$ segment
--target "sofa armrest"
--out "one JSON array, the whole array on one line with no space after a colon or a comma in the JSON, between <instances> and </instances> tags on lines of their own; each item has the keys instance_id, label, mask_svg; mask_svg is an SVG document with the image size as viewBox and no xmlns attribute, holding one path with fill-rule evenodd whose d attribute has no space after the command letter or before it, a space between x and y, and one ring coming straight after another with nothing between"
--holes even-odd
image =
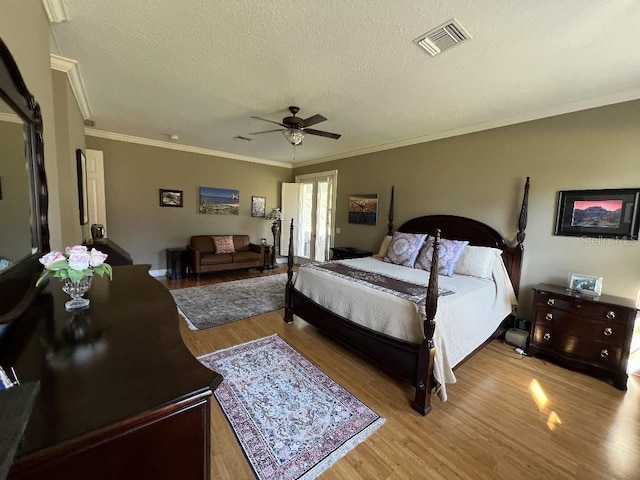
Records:
<instances>
[{"instance_id":1,"label":"sofa armrest","mask_svg":"<svg viewBox=\"0 0 640 480\"><path fill-rule=\"evenodd\" d=\"M249 249L252 251L259 253L262 255L264 255L264 246L260 244L256 244L250 243L249 245Z\"/></svg>"},{"instance_id":2,"label":"sofa armrest","mask_svg":"<svg viewBox=\"0 0 640 480\"><path fill-rule=\"evenodd\" d=\"M190 261L190 265L195 274L201 272L201 255L200 251L196 249L191 245L187 245L187 250Z\"/></svg>"}]
</instances>

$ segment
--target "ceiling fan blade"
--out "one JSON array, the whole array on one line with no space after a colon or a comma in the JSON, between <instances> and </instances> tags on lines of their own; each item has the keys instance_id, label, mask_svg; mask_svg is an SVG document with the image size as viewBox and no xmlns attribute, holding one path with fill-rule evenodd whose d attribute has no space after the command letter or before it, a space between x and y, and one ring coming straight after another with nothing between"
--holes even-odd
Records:
<instances>
[{"instance_id":1,"label":"ceiling fan blade","mask_svg":"<svg viewBox=\"0 0 640 480\"><path fill-rule=\"evenodd\" d=\"M304 128L304 132L306 133L334 139L339 139L342 135L334 133L313 129Z\"/></svg>"},{"instance_id":2,"label":"ceiling fan blade","mask_svg":"<svg viewBox=\"0 0 640 480\"><path fill-rule=\"evenodd\" d=\"M286 128L287 126L279 122L274 121L267 119L255 116L251 116L251 118L257 119L271 123L273 123L281 126Z\"/></svg>"},{"instance_id":3,"label":"ceiling fan blade","mask_svg":"<svg viewBox=\"0 0 640 480\"><path fill-rule=\"evenodd\" d=\"M303 120L302 125L304 127L306 127L314 125L327 120L325 117L319 114L317 114Z\"/></svg>"},{"instance_id":4,"label":"ceiling fan blade","mask_svg":"<svg viewBox=\"0 0 640 480\"><path fill-rule=\"evenodd\" d=\"M277 132L285 130L286 129L275 129L266 131L252 132L248 134L250 135L255 135L268 133Z\"/></svg>"}]
</instances>

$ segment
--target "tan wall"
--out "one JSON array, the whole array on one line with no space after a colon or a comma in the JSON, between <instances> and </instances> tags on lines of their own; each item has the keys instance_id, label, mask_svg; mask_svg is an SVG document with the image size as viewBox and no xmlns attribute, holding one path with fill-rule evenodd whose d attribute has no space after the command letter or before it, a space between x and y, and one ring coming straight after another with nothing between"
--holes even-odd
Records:
<instances>
[{"instance_id":1,"label":"tan wall","mask_svg":"<svg viewBox=\"0 0 640 480\"><path fill-rule=\"evenodd\" d=\"M66 246L80 244L85 237L79 219L79 201L77 184L76 149L85 149L84 121L68 79L66 73L58 71L52 71L56 132L56 142L58 165L58 182L60 186L60 204L65 206L59 215L63 226L62 233L62 245Z\"/></svg>"},{"instance_id":2,"label":"tan wall","mask_svg":"<svg viewBox=\"0 0 640 480\"><path fill-rule=\"evenodd\" d=\"M166 248L185 246L189 241L190 236L198 234L249 234L252 242L259 242L260 238L271 238L270 223L261 218L250 217L250 196L265 196L267 210L279 206L281 182L292 180L291 169L215 157L87 136L87 148L104 151L104 160L107 230L109 238L127 250L132 256L134 262L151 264L153 269L166 268ZM203 215L198 213L198 190L200 186L236 189L240 190L240 215ZM183 208L159 207L159 189L183 190Z\"/></svg>"},{"instance_id":3,"label":"tan wall","mask_svg":"<svg viewBox=\"0 0 640 480\"><path fill-rule=\"evenodd\" d=\"M531 177L531 191L521 294L522 314L528 316L530 311L531 287L540 282L565 284L569 271L604 277L603 293L635 299L640 291L640 248L636 242L614 241L588 241L581 238L553 235L558 190L640 187L640 101L624 103L367 155L294 169L296 175L332 169L338 169L336 222L342 233L336 236L336 246L353 246L376 250L386 231L390 187L396 185L395 227L413 217L426 214L445 213L471 217L491 225L509 239L514 239L523 183L527 175ZM357 193L378 193L380 197L378 223L375 227L349 224L347 220L347 195Z\"/></svg>"}]
</instances>

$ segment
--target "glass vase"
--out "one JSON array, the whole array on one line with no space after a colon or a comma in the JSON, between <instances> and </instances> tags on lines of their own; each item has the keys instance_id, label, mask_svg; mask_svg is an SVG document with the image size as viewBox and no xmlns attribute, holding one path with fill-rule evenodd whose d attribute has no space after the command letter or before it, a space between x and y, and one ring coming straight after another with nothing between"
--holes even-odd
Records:
<instances>
[{"instance_id":1,"label":"glass vase","mask_svg":"<svg viewBox=\"0 0 640 480\"><path fill-rule=\"evenodd\" d=\"M74 310L88 307L90 300L82 297L88 291L91 286L93 276L84 276L80 281L74 282L69 279L64 279L62 290L73 298L65 303L66 310Z\"/></svg>"}]
</instances>

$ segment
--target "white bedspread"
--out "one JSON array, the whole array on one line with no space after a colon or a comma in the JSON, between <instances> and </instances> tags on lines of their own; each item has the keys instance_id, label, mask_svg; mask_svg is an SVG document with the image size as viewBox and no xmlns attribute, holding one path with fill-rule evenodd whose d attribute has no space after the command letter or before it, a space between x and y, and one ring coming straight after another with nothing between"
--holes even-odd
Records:
<instances>
[{"instance_id":1,"label":"white bedspread","mask_svg":"<svg viewBox=\"0 0 640 480\"><path fill-rule=\"evenodd\" d=\"M439 276L439 289L454 290L454 294L439 297L434 338L435 350L434 375L441 387L439 392L441 400L446 401L446 383L456 383L453 368L476 348L487 340L517 303L514 292L503 263L497 256L492 269L493 281L464 275ZM329 310L354 322L390 336L414 343L420 343L424 340L423 321L425 317L424 308L402 298L329 274L302 266L298 270L295 282L295 289ZM429 273L423 270L394 265L372 257L340 261L356 268L372 271L418 284L427 285Z\"/></svg>"}]
</instances>

